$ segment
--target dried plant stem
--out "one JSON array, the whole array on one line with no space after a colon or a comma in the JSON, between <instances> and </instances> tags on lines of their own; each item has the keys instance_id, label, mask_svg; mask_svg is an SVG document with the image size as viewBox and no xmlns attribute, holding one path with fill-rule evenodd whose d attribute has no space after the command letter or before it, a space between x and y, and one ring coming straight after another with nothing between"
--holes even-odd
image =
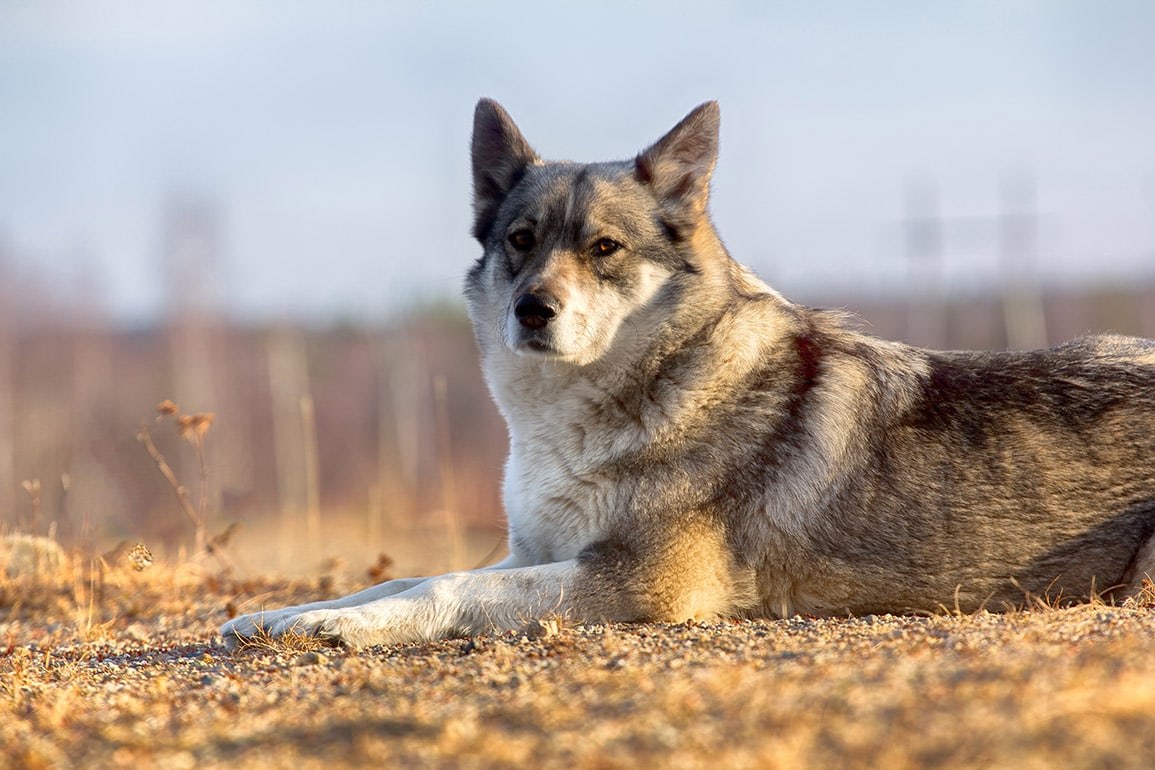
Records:
<instances>
[{"instance_id":1,"label":"dried plant stem","mask_svg":"<svg viewBox=\"0 0 1155 770\"><path fill-rule=\"evenodd\" d=\"M198 462L200 482L200 494L197 509L197 517L198 527L196 537L196 546L199 550L205 547L207 542L206 537L205 524L207 517L207 506L209 495L208 470L205 456L203 435L198 433L192 437Z\"/></svg>"},{"instance_id":2,"label":"dried plant stem","mask_svg":"<svg viewBox=\"0 0 1155 770\"><path fill-rule=\"evenodd\" d=\"M194 527L196 550L197 554L204 550L206 542L204 515L207 493L203 493L199 508L193 505L186 487L181 483L165 458L153 442L147 425L142 425L137 437L173 490L182 509ZM198 455L200 455L202 471L202 492L206 489L207 477L203 472L204 468L203 453L198 442Z\"/></svg>"}]
</instances>

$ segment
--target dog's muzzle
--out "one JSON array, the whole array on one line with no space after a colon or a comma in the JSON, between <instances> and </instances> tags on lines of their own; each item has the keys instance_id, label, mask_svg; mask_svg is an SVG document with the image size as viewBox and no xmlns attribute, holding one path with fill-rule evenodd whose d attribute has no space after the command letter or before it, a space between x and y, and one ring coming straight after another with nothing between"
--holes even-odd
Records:
<instances>
[{"instance_id":1,"label":"dog's muzzle","mask_svg":"<svg viewBox=\"0 0 1155 770\"><path fill-rule=\"evenodd\" d=\"M544 328L558 313L560 309L560 302L552 296L543 292L528 292L517 299L514 306L514 313L521 325L532 330L539 330Z\"/></svg>"}]
</instances>

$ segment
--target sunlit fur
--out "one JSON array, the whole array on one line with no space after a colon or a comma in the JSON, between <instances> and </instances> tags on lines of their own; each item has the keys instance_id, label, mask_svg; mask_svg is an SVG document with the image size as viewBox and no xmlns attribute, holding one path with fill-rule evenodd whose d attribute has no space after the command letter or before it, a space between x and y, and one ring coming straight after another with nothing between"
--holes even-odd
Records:
<instances>
[{"instance_id":1,"label":"sunlit fur","mask_svg":"<svg viewBox=\"0 0 1155 770\"><path fill-rule=\"evenodd\" d=\"M484 99L477 105L473 135L474 227L483 253L467 274L466 296L489 387L509 427L510 449L504 480L510 556L490 569L385 583L344 599L240 617L221 628L226 639L298 630L355 646L416 641L518 627L530 618L559 614L576 621L650 621L729 616L997 610L1029 603L1120 596L1134 590L1155 566L1155 342L1123 337L1087 337L1050 350L1021 353L932 352L869 337L842 315L791 304L729 257L707 214L710 178L717 155L718 107L705 103L632 161L588 164L544 162L497 103ZM526 295L541 300L537 317L519 318L516 304Z\"/></svg>"}]
</instances>

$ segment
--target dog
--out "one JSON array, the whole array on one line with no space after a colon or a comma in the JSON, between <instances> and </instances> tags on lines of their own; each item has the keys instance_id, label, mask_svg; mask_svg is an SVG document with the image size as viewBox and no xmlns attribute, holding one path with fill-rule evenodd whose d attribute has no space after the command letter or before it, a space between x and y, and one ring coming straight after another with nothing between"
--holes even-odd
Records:
<instances>
[{"instance_id":1,"label":"dog","mask_svg":"<svg viewBox=\"0 0 1155 770\"><path fill-rule=\"evenodd\" d=\"M520 628L531 619L560 616L577 623L991 610L1132 594L1155 569L1155 342L1119 336L1089 336L1049 350L1029 352L935 352L873 338L846 315L792 304L729 256L708 214L708 194L718 148L719 108L703 103L634 160L586 164L542 161L501 105L483 98L476 107L472 141L474 235L484 252L467 274L465 294L488 386L508 425L510 449L503 481L510 556L491 567L425 579L393 580L344 598L237 617L220 630L230 644L258 634L304 633L353 647L422 641Z\"/></svg>"}]
</instances>

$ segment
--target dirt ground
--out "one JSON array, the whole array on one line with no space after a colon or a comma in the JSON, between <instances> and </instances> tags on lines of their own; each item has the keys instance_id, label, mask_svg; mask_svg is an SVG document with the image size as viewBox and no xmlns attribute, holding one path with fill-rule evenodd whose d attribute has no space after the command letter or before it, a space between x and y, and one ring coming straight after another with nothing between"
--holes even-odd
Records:
<instances>
[{"instance_id":1,"label":"dirt ground","mask_svg":"<svg viewBox=\"0 0 1155 770\"><path fill-rule=\"evenodd\" d=\"M165 768L398 767L717 768L880 767L1135 768L1155 766L1155 610L1147 603L963 616L855 618L628 626L527 625L524 633L357 651L317 648L306 639L227 651L214 632L230 613L324 597L356 587L332 580L288 582L222 579L201 568L156 566L142 573L120 570L72 575L69 580L0 580L0 766L18 768L161 767Z\"/></svg>"}]
</instances>

